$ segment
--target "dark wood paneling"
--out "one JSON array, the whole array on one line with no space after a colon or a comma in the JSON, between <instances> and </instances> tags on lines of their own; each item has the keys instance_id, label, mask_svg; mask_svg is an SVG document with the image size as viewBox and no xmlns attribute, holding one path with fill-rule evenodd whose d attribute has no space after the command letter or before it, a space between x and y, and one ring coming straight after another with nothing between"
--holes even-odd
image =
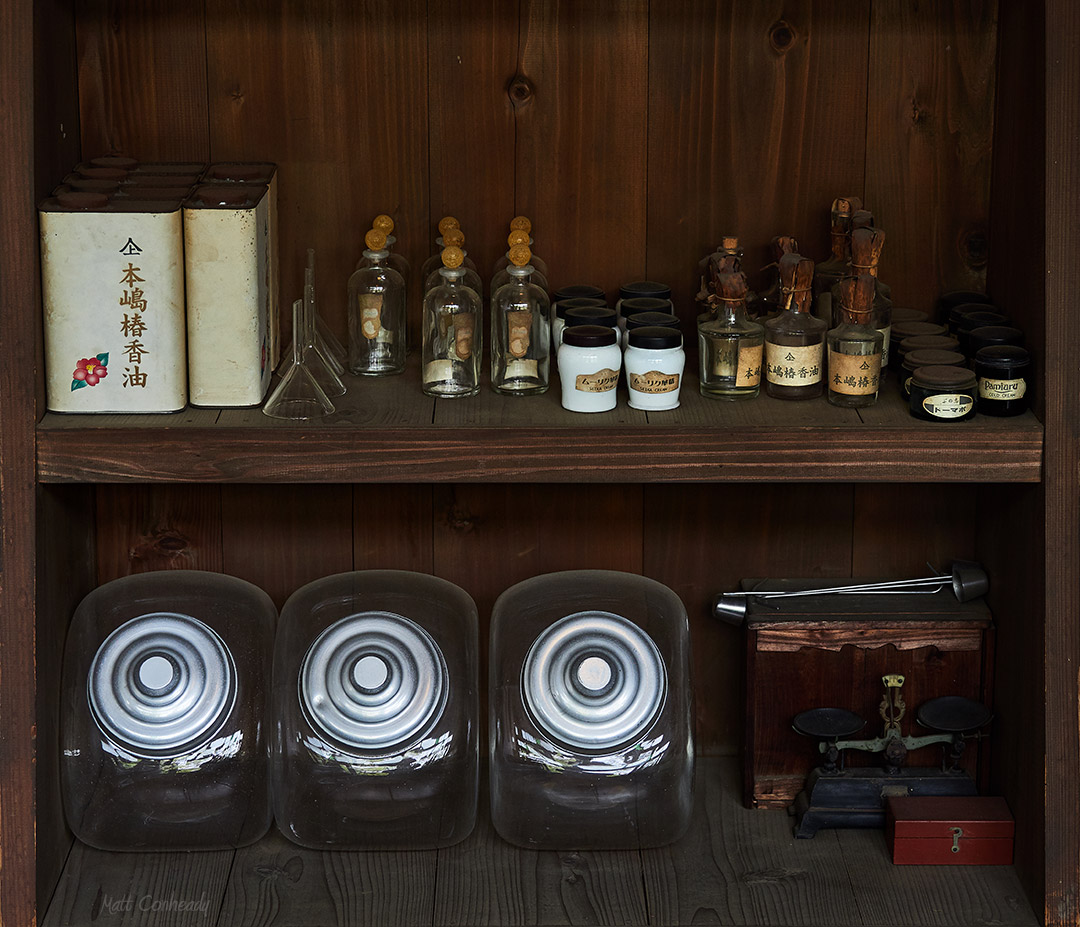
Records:
<instances>
[{"instance_id":1,"label":"dark wood paneling","mask_svg":"<svg viewBox=\"0 0 1080 927\"><path fill-rule=\"evenodd\" d=\"M687 331L692 331L697 311L692 301L699 285L697 261L715 249L723 235L737 234L746 251L745 268L757 286L759 268L773 260L768 245L774 235L795 235L805 256L822 261L829 255L828 210L834 196L859 193L863 186L867 81L866 54L870 0L836 6L806 2L710 3L681 0L651 6L649 61L648 275L671 285Z\"/></svg>"},{"instance_id":2,"label":"dark wood paneling","mask_svg":"<svg viewBox=\"0 0 1080 927\"><path fill-rule=\"evenodd\" d=\"M532 218L536 251L549 264L551 287L588 282L615 294L619 284L643 277L645 271L647 124L648 3L644 0L616 0L600 5L561 0L525 0L521 4L521 30L515 156L516 210Z\"/></svg>"},{"instance_id":3,"label":"dark wood paneling","mask_svg":"<svg viewBox=\"0 0 1080 927\"><path fill-rule=\"evenodd\" d=\"M82 153L87 159L102 154L121 153L144 160L204 160L210 157L206 75L206 26L201 5L171 3L166 0L77 0L78 64Z\"/></svg>"},{"instance_id":4,"label":"dark wood paneling","mask_svg":"<svg viewBox=\"0 0 1080 927\"><path fill-rule=\"evenodd\" d=\"M954 289L981 290L985 287L997 38L997 2L906 1L873 3L870 33L869 100L865 120L867 139L866 187L864 201L888 236L881 262L881 279L892 287L894 304L929 311L940 292Z\"/></svg>"},{"instance_id":5,"label":"dark wood paneling","mask_svg":"<svg viewBox=\"0 0 1080 927\"><path fill-rule=\"evenodd\" d=\"M357 570L378 569L397 569L433 573L434 539L433 490L429 485L390 485L373 482L365 482L353 485L353 568Z\"/></svg>"},{"instance_id":6,"label":"dark wood paneling","mask_svg":"<svg viewBox=\"0 0 1080 927\"><path fill-rule=\"evenodd\" d=\"M257 0L230 0L207 7L208 88L212 159L217 160L267 160L279 164L280 292L283 309L301 294L308 247L316 250L318 312L345 344L347 281L363 251L363 238L374 217L383 212L395 218L396 249L406 256L417 273L430 245L427 198L427 31L422 0L383 0L360 4L339 0L314 5L293 1L268 7ZM283 319L283 329L291 330L291 319Z\"/></svg>"},{"instance_id":7,"label":"dark wood paneling","mask_svg":"<svg viewBox=\"0 0 1080 927\"><path fill-rule=\"evenodd\" d=\"M191 569L221 571L223 561L221 527L221 488L209 485L189 486L169 486L101 485L97 489L94 535L97 541L97 582L101 584L129 574L166 569Z\"/></svg>"},{"instance_id":8,"label":"dark wood paneling","mask_svg":"<svg viewBox=\"0 0 1080 927\"><path fill-rule=\"evenodd\" d=\"M39 47L34 60L34 110L37 115L34 131L34 148L33 167L35 179L34 194L37 199L44 198L79 159L80 144L78 87L76 80L76 63L74 13L73 5L63 0L33 3L35 33L48 35L49 39L43 50Z\"/></svg>"},{"instance_id":9,"label":"dark wood paneling","mask_svg":"<svg viewBox=\"0 0 1080 927\"><path fill-rule=\"evenodd\" d=\"M280 611L288 597L303 585L325 576L351 570L353 561L352 487L335 485L317 486L294 485L282 487L245 485L223 488L222 493L222 515L223 571L251 582L266 592Z\"/></svg>"}]
</instances>

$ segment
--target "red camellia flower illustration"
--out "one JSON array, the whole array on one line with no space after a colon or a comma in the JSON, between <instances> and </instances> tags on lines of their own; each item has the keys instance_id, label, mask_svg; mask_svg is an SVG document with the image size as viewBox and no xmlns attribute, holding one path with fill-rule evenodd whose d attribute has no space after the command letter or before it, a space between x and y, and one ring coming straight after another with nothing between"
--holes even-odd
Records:
<instances>
[{"instance_id":1,"label":"red camellia flower illustration","mask_svg":"<svg viewBox=\"0 0 1080 927\"><path fill-rule=\"evenodd\" d=\"M73 379L72 389L82 385L94 386L102 379L107 376L107 355L100 355L92 357L80 359L72 375Z\"/></svg>"}]
</instances>

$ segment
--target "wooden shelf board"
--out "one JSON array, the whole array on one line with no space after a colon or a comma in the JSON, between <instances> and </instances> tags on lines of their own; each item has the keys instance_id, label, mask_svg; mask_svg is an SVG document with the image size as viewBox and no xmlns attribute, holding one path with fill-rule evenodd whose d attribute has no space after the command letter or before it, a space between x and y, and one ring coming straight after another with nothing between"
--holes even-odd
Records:
<instances>
[{"instance_id":1,"label":"wooden shelf board","mask_svg":"<svg viewBox=\"0 0 1080 927\"><path fill-rule=\"evenodd\" d=\"M258 409L189 409L170 415L45 415L37 429L37 474L43 482L472 482L476 481L593 482L763 481L1038 482L1041 474L1044 429L1031 412L1008 420L983 416L958 424L922 422L910 417L894 383L887 383L878 404L866 410L836 409L823 399L787 403L763 395L751 401L723 402L700 397L695 380L688 376L679 410L647 413L627 407L624 392L615 411L590 415L563 411L556 386L538 398L500 397L485 387L477 397L441 402L424 396L412 369L403 377L380 379L351 378L334 414L321 422L285 422L267 417Z\"/></svg>"}]
</instances>

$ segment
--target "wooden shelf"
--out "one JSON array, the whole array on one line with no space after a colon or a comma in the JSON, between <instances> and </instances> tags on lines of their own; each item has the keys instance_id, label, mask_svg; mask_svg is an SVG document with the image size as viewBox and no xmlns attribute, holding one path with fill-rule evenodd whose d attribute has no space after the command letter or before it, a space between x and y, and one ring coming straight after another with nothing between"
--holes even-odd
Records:
<instances>
[{"instance_id":1,"label":"wooden shelf","mask_svg":"<svg viewBox=\"0 0 1080 927\"><path fill-rule=\"evenodd\" d=\"M556 385L540 398L498 396L485 386L476 398L442 402L423 395L415 368L404 375L386 379L351 378L335 414L319 424L271 420L258 409L190 409L170 415L46 415L37 427L37 474L43 482L419 482L527 481L532 482L826 481L983 482L1038 482L1041 474L1044 429L1031 413L1006 420L983 416L958 424L920 422L910 416L894 382L887 382L878 404L862 411L834 408L825 399L790 403L763 396L747 402L721 402L700 397L694 377L688 375L679 410L647 413L628 408L622 392L618 409L609 413L583 415L562 410Z\"/></svg>"},{"instance_id":2,"label":"wooden shelf","mask_svg":"<svg viewBox=\"0 0 1080 927\"><path fill-rule=\"evenodd\" d=\"M701 760L696 783L697 812L687 836L668 848L612 852L525 851L502 842L486 818L486 799L481 795L481 819L471 837L447 850L408 852L312 852L290 844L275 832L245 850L199 853L110 854L75 843L43 925L50 927L121 921L129 927L262 924L292 927L301 925L594 924L859 925L1038 924L1011 866L893 867L881 830L822 831L811 840L795 840L786 811L752 811L741 806L735 758ZM184 901L199 910L176 910Z\"/></svg>"}]
</instances>

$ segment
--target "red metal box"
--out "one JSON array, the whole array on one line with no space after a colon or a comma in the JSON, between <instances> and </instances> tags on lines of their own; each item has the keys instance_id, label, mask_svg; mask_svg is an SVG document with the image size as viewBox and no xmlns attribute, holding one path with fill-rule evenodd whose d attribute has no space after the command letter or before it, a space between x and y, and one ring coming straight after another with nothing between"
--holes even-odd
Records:
<instances>
[{"instance_id":1,"label":"red metal box","mask_svg":"<svg viewBox=\"0 0 1080 927\"><path fill-rule=\"evenodd\" d=\"M937 865L1008 865L1012 863L1014 823L1007 804L1002 797L889 797L886 806L886 836L894 864Z\"/></svg>"}]
</instances>

